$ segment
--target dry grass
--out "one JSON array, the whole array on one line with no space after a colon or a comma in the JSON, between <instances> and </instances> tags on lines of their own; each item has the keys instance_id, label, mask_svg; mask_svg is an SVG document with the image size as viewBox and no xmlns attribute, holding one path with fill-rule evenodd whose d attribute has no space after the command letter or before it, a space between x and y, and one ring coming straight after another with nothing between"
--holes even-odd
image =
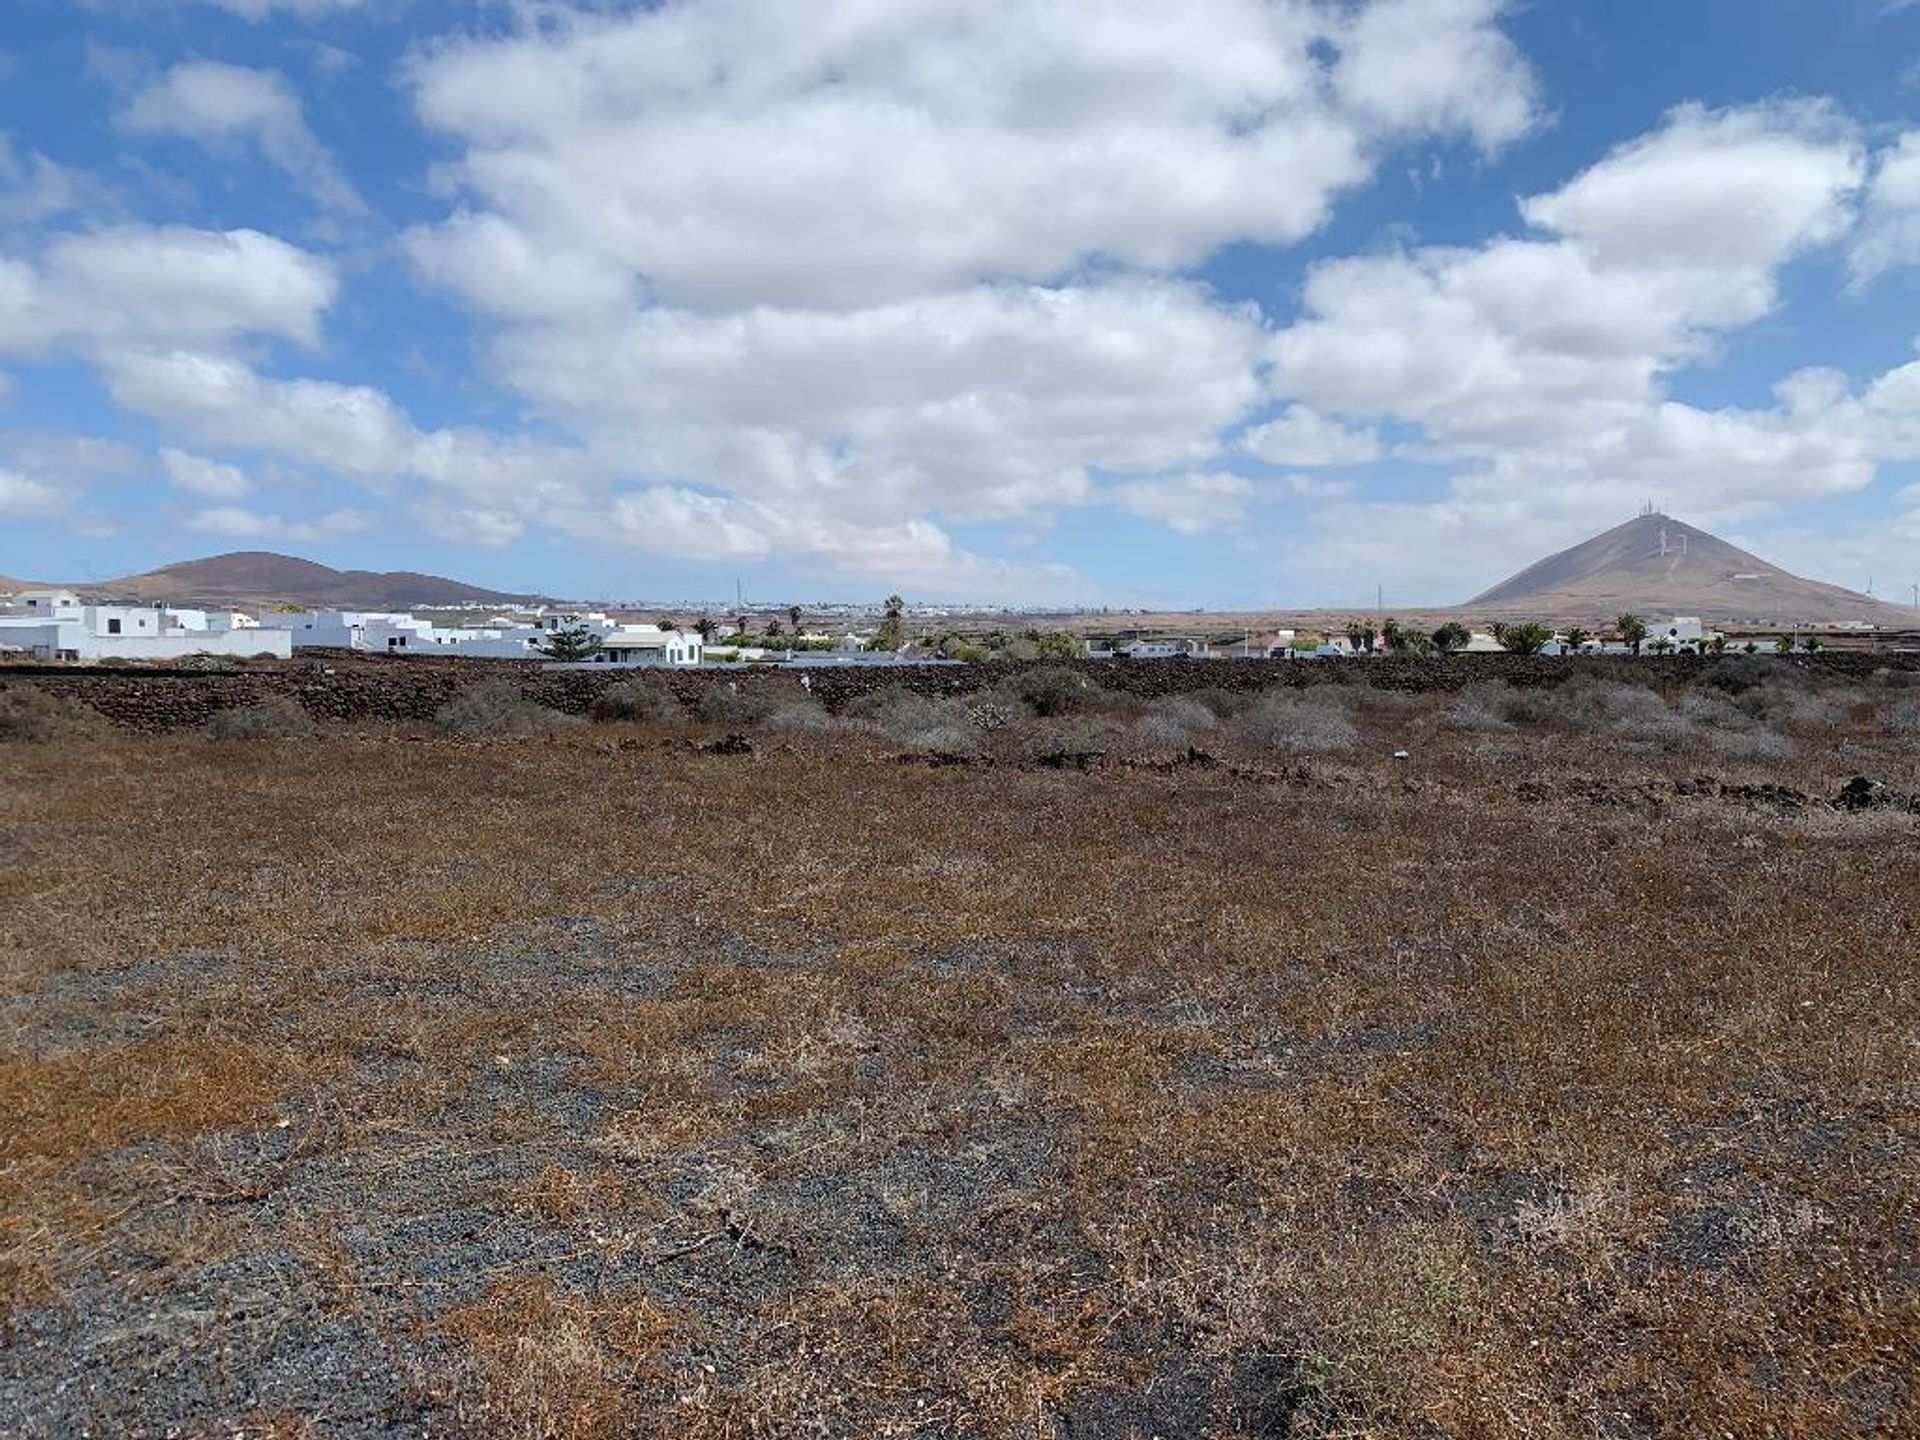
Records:
<instances>
[{"instance_id":1,"label":"dry grass","mask_svg":"<svg viewBox=\"0 0 1920 1440\"><path fill-rule=\"evenodd\" d=\"M1264 706L1162 702L1140 711L1043 688L1014 725L983 729L960 704L880 705L829 732L781 719L744 758L696 754L680 733L620 725L473 744L420 730L250 748L189 736L0 748L0 991L7 997L0 1105L9 1346L0 1350L0 1430L11 1432L752 1436L1810 1436L1901 1433L1920 1404L1920 1110L1915 1109L1920 816L1894 804L1847 814L1821 803L1858 769L1905 797L1920 791L1920 751L1883 722L1898 694L1823 695L1824 702L1568 694L1543 718L1496 696L1497 729L1458 729L1443 703L1331 694ZM1086 771L1020 763L1044 737L1075 733L1110 751ZM977 762L935 769L898 758L950 728ZM1792 751L1729 759L1714 729L1786 736ZM1230 763L1152 758L1199 744Z\"/></svg>"}]
</instances>

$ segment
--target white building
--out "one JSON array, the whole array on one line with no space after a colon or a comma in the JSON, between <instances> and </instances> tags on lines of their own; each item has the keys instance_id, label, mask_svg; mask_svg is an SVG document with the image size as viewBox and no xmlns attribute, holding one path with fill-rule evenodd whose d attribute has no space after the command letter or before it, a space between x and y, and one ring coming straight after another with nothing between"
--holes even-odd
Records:
<instances>
[{"instance_id":1,"label":"white building","mask_svg":"<svg viewBox=\"0 0 1920 1440\"><path fill-rule=\"evenodd\" d=\"M538 659L550 629L558 627L513 624L479 627L443 627L405 612L373 612L322 610L283 616L292 631L295 648L325 647L393 654L446 654L477 658Z\"/></svg>"},{"instance_id":2,"label":"white building","mask_svg":"<svg viewBox=\"0 0 1920 1440\"><path fill-rule=\"evenodd\" d=\"M1137 659L1207 658L1211 652L1205 642L1188 639L1137 639L1115 647L1115 653L1126 658Z\"/></svg>"},{"instance_id":3,"label":"white building","mask_svg":"<svg viewBox=\"0 0 1920 1440\"><path fill-rule=\"evenodd\" d=\"M600 637L602 647L591 659L592 663L627 665L699 665L704 659L704 641L698 632L675 629L669 630L650 624L618 626Z\"/></svg>"},{"instance_id":4,"label":"white building","mask_svg":"<svg viewBox=\"0 0 1920 1440\"><path fill-rule=\"evenodd\" d=\"M0 605L0 647L22 651L38 659L59 661L136 660L178 660L200 655L291 657L292 636L289 630L227 624L214 626L212 616L200 613L201 626L175 623L176 617L161 607L88 604L72 591L27 591Z\"/></svg>"}]
</instances>

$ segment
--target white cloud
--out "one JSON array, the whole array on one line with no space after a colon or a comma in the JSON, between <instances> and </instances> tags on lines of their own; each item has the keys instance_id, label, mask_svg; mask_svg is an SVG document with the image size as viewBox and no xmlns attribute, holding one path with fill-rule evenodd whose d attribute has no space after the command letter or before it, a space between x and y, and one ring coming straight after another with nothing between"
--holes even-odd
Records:
<instances>
[{"instance_id":1,"label":"white cloud","mask_svg":"<svg viewBox=\"0 0 1920 1440\"><path fill-rule=\"evenodd\" d=\"M1848 201L1863 181L1864 157L1853 126L1825 102L1811 102L1715 111L1689 104L1672 111L1662 129L1623 146L1560 191L1523 202L1522 211L1531 223L1585 245L1600 265L1654 265L1722 271L1743 267L1768 268L1844 233L1852 221Z\"/></svg>"},{"instance_id":2,"label":"white cloud","mask_svg":"<svg viewBox=\"0 0 1920 1440\"><path fill-rule=\"evenodd\" d=\"M164 448L159 452L162 465L170 482L178 489L210 500L235 501L246 498L253 490L252 482L239 467L171 448Z\"/></svg>"},{"instance_id":3,"label":"white cloud","mask_svg":"<svg viewBox=\"0 0 1920 1440\"><path fill-rule=\"evenodd\" d=\"M1240 440L1242 448L1264 462L1279 466L1329 467L1364 465L1379 459L1384 452L1377 429L1350 426L1320 414L1305 405L1293 405L1277 419L1249 429Z\"/></svg>"},{"instance_id":4,"label":"white cloud","mask_svg":"<svg viewBox=\"0 0 1920 1440\"><path fill-rule=\"evenodd\" d=\"M1227 472L1194 472L1176 476L1127 482L1113 487L1113 499L1126 511L1159 521L1180 534L1191 536L1238 528L1246 522L1246 504L1257 492L1257 486L1247 478Z\"/></svg>"},{"instance_id":5,"label":"white cloud","mask_svg":"<svg viewBox=\"0 0 1920 1440\"><path fill-rule=\"evenodd\" d=\"M284 77L275 72L210 61L179 63L135 96L118 117L122 127L135 135L183 137L211 147L230 149L245 144L257 145L268 162L285 172L325 206L355 212L365 207L306 123L301 104Z\"/></svg>"},{"instance_id":6,"label":"white cloud","mask_svg":"<svg viewBox=\"0 0 1920 1440\"><path fill-rule=\"evenodd\" d=\"M666 302L708 308L758 304L845 307L879 303L995 277L1050 281L1094 256L1157 271L1192 265L1229 240L1291 243L1320 226L1335 196L1367 179L1379 144L1406 134L1463 134L1489 145L1515 137L1532 117L1531 77L1494 24L1496 5L1467 0L1378 0L1355 17L1301 0L1201 0L1179 7L1120 0L1090 10L1025 0L961 7L834 0L798 8L777 0L736 0L727 4L680 4L613 16L549 10L518 35L454 42L425 54L413 72L422 118L468 147L452 176L495 220L463 218L412 240L430 270L456 280L483 306L495 305L530 253L604 284L622 276ZM1383 77L1417 32L1415 64L1390 87Z\"/></svg>"},{"instance_id":7,"label":"white cloud","mask_svg":"<svg viewBox=\"0 0 1920 1440\"><path fill-rule=\"evenodd\" d=\"M6 134L0 132L0 220L19 223L33 223L95 204L100 200L100 188L81 173L61 165L39 152L20 153Z\"/></svg>"},{"instance_id":8,"label":"white cloud","mask_svg":"<svg viewBox=\"0 0 1920 1440\"><path fill-rule=\"evenodd\" d=\"M318 319L333 301L338 284L328 264L278 239L249 230L221 232L129 225L58 238L35 262L0 257L0 353L35 354L65 346L83 347L146 341L192 344L223 343L248 334L275 335L310 345L318 339Z\"/></svg>"},{"instance_id":9,"label":"white cloud","mask_svg":"<svg viewBox=\"0 0 1920 1440\"><path fill-rule=\"evenodd\" d=\"M1465 132L1489 152L1527 133L1539 116L1533 77L1523 57L1495 25L1508 0L1379 0L1354 12L1336 34L1343 53L1332 77L1337 94L1355 111L1394 133Z\"/></svg>"},{"instance_id":10,"label":"white cloud","mask_svg":"<svg viewBox=\"0 0 1920 1440\"><path fill-rule=\"evenodd\" d=\"M0 469L0 517L17 519L54 518L64 513L68 506L68 494L59 487L4 469Z\"/></svg>"},{"instance_id":11,"label":"white cloud","mask_svg":"<svg viewBox=\"0 0 1920 1440\"><path fill-rule=\"evenodd\" d=\"M340 539L363 533L374 527L372 516L350 509L339 509L309 520L292 519L279 515L228 505L200 510L186 517L183 523L187 530L243 541L283 543L312 543Z\"/></svg>"},{"instance_id":12,"label":"white cloud","mask_svg":"<svg viewBox=\"0 0 1920 1440\"><path fill-rule=\"evenodd\" d=\"M1851 247L1850 263L1856 285L1864 285L1896 267L1920 265L1920 131L1910 131L1879 157L1869 192L1863 223Z\"/></svg>"},{"instance_id":13,"label":"white cloud","mask_svg":"<svg viewBox=\"0 0 1920 1440\"><path fill-rule=\"evenodd\" d=\"M1855 399L1844 376L1809 370L1783 380L1772 406L1705 409L1668 396L1668 376L1712 358L1723 337L1772 313L1782 266L1847 234L1865 166L1854 130L1824 105L1794 104L1715 113L1691 106L1674 111L1660 130L1621 147L1559 190L1520 203L1538 236L1495 238L1476 248L1436 247L1322 263L1309 272L1302 320L1274 337L1271 385L1275 393L1347 422L1391 420L1416 434L1398 453L1454 469L1437 499L1382 504L1355 500L1326 507L1315 553L1294 557L1310 575L1381 574L1457 588L1460 547L1511 535L1514 561L1627 515L1647 498L1710 524L1764 513L1785 504L1860 490L1897 451L1897 372Z\"/></svg>"},{"instance_id":14,"label":"white cloud","mask_svg":"<svg viewBox=\"0 0 1920 1440\"><path fill-rule=\"evenodd\" d=\"M1861 170L1857 143L1824 109L1803 106L1721 114L1685 107L1657 134L1623 147L1558 192L1522 202L1530 220L1563 233L1542 239L1497 238L1477 249L1439 248L1337 261L1314 267L1305 289L1306 318L1275 338L1273 387L1330 415L1398 420L1424 429L1428 458L1480 460L1470 490L1532 495L1535 506L1578 492L1588 513L1607 514L1650 493L1707 510L1856 488L1871 476L1871 457L1860 443L1807 409L1702 412L1664 399L1662 377L1709 354L1721 334L1767 315L1775 304L1778 267L1841 231Z\"/></svg>"}]
</instances>

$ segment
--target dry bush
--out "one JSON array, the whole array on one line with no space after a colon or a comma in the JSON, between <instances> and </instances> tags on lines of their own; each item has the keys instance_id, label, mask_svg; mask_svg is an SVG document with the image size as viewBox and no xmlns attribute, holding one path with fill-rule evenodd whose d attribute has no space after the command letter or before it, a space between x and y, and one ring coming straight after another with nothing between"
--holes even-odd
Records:
<instances>
[{"instance_id":1,"label":"dry bush","mask_svg":"<svg viewBox=\"0 0 1920 1440\"><path fill-rule=\"evenodd\" d=\"M605 722L630 722L659 725L672 725L686 719L686 711L664 676L642 674L610 686L595 697L591 709L592 719Z\"/></svg>"},{"instance_id":2,"label":"dry bush","mask_svg":"<svg viewBox=\"0 0 1920 1440\"><path fill-rule=\"evenodd\" d=\"M290 696L274 694L252 705L221 711L207 724L208 735L217 740L303 739L312 737L316 728L313 719L299 703Z\"/></svg>"},{"instance_id":3,"label":"dry bush","mask_svg":"<svg viewBox=\"0 0 1920 1440\"><path fill-rule=\"evenodd\" d=\"M1881 724L1891 733L1906 735L1920 733L1920 700L1900 700L1886 706L1880 713Z\"/></svg>"},{"instance_id":4,"label":"dry bush","mask_svg":"<svg viewBox=\"0 0 1920 1440\"><path fill-rule=\"evenodd\" d=\"M437 713L434 720L443 732L457 737L472 738L543 735L580 725L584 722L526 699L511 681L484 682L457 697Z\"/></svg>"},{"instance_id":5,"label":"dry bush","mask_svg":"<svg viewBox=\"0 0 1920 1440\"><path fill-rule=\"evenodd\" d=\"M110 723L92 707L27 686L9 686L0 690L0 741L48 741L103 735L111 729Z\"/></svg>"},{"instance_id":6,"label":"dry bush","mask_svg":"<svg viewBox=\"0 0 1920 1440\"><path fill-rule=\"evenodd\" d=\"M1070 667L1043 665L1020 671L997 687L997 693L1008 700L1017 702L1042 719L1101 713L1114 708L1115 698L1088 676Z\"/></svg>"},{"instance_id":7,"label":"dry bush","mask_svg":"<svg viewBox=\"0 0 1920 1440\"><path fill-rule=\"evenodd\" d=\"M1021 761L1029 763L1076 763L1105 754L1114 748L1126 732L1118 723L1087 714L1028 720L1012 727L1008 733L1013 754Z\"/></svg>"},{"instance_id":8,"label":"dry bush","mask_svg":"<svg viewBox=\"0 0 1920 1440\"><path fill-rule=\"evenodd\" d=\"M1349 699L1333 687L1323 686L1301 691L1271 691L1261 696L1255 703L1229 723L1229 732L1238 743L1255 749L1305 753L1327 753L1354 749L1360 742L1360 735L1348 712Z\"/></svg>"},{"instance_id":9,"label":"dry bush","mask_svg":"<svg viewBox=\"0 0 1920 1440\"><path fill-rule=\"evenodd\" d=\"M769 685L729 681L725 684L710 684L704 688L694 707L696 715L704 723L736 729L756 727L791 700L792 696Z\"/></svg>"},{"instance_id":10,"label":"dry bush","mask_svg":"<svg viewBox=\"0 0 1920 1440\"><path fill-rule=\"evenodd\" d=\"M1901 669L1882 667L1871 672L1868 683L1874 687L1888 689L1920 689L1920 669Z\"/></svg>"},{"instance_id":11,"label":"dry bush","mask_svg":"<svg viewBox=\"0 0 1920 1440\"><path fill-rule=\"evenodd\" d=\"M1133 727L1130 738L1134 745L1143 748L1173 748L1192 744L1195 739L1219 728L1221 719L1210 707L1189 696L1168 696L1153 701Z\"/></svg>"},{"instance_id":12,"label":"dry bush","mask_svg":"<svg viewBox=\"0 0 1920 1440\"><path fill-rule=\"evenodd\" d=\"M914 752L965 754L977 753L981 746L983 733L968 702L957 698L931 698L891 688L860 697L846 708L847 718L891 743Z\"/></svg>"},{"instance_id":13,"label":"dry bush","mask_svg":"<svg viewBox=\"0 0 1920 1440\"><path fill-rule=\"evenodd\" d=\"M758 722L758 728L769 733L797 735L801 734L822 735L830 733L837 728L835 719L816 701L809 699L790 699L771 711Z\"/></svg>"},{"instance_id":14,"label":"dry bush","mask_svg":"<svg viewBox=\"0 0 1920 1440\"><path fill-rule=\"evenodd\" d=\"M1710 690L1691 690L1678 697L1673 712L1686 724L1689 736L1716 753L1732 760L1785 760L1798 753L1794 739L1750 713L1744 702L1767 692L1757 689L1744 692L1736 703Z\"/></svg>"}]
</instances>

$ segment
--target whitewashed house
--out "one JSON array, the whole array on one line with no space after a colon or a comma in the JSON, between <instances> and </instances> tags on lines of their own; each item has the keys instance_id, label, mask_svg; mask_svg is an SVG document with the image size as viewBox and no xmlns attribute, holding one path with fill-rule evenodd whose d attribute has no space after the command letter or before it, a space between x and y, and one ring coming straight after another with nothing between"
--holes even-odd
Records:
<instances>
[{"instance_id":1,"label":"whitewashed house","mask_svg":"<svg viewBox=\"0 0 1920 1440\"><path fill-rule=\"evenodd\" d=\"M1133 659L1206 658L1210 655L1209 647L1205 642L1190 639L1179 638L1175 639L1137 639L1115 647L1118 655Z\"/></svg>"},{"instance_id":2,"label":"whitewashed house","mask_svg":"<svg viewBox=\"0 0 1920 1440\"><path fill-rule=\"evenodd\" d=\"M0 605L0 644L47 661L93 661L108 659L170 661L202 655L291 657L291 632L260 627L194 628L176 622L166 609L150 606L89 604L70 591L27 591Z\"/></svg>"},{"instance_id":3,"label":"whitewashed house","mask_svg":"<svg viewBox=\"0 0 1920 1440\"><path fill-rule=\"evenodd\" d=\"M618 626L600 637L601 649L590 659L596 664L685 666L701 664L704 658L704 641L698 632L675 629L669 630L650 624Z\"/></svg>"}]
</instances>

